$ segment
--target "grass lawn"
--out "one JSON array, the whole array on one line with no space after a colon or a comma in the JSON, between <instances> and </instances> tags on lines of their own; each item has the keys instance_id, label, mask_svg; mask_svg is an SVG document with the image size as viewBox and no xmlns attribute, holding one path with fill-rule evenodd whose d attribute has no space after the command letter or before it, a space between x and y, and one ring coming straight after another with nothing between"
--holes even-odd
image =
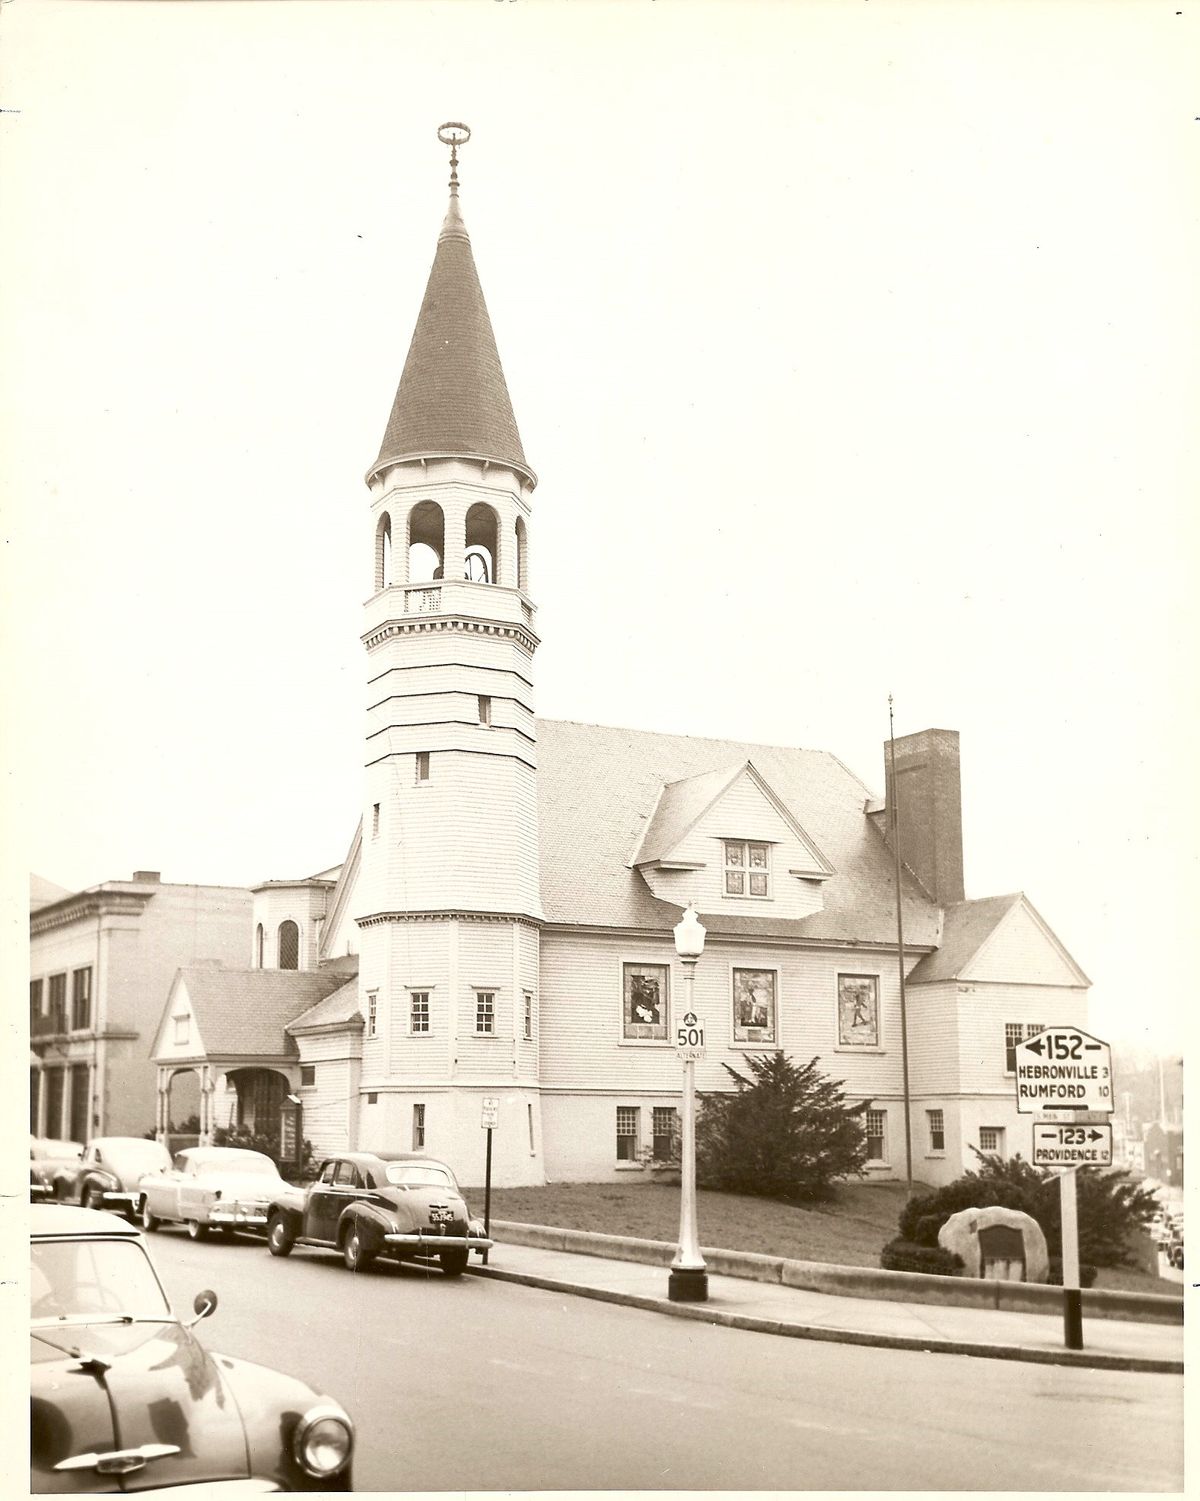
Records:
<instances>
[{"instance_id":1,"label":"grass lawn","mask_svg":"<svg viewBox=\"0 0 1200 1501\"><path fill-rule=\"evenodd\" d=\"M794 1259L878 1269L880 1248L897 1233L897 1221L906 1197L903 1183L844 1184L829 1203L801 1208L754 1197L700 1190L697 1194L697 1218L702 1246L755 1252ZM492 1219L542 1225L675 1243L679 1227L680 1190L677 1186L641 1181L634 1183L548 1185L540 1188L493 1188L490 1207ZM1133 1269L1100 1269L1095 1287L1182 1296L1182 1286ZM472 1213L483 1215L483 1188L467 1190Z\"/></svg>"}]
</instances>

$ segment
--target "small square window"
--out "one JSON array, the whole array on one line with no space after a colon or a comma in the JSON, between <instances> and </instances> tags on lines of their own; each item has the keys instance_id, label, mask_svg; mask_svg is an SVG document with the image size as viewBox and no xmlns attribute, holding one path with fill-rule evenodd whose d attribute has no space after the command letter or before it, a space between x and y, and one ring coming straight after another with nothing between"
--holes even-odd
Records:
<instances>
[{"instance_id":1,"label":"small square window","mask_svg":"<svg viewBox=\"0 0 1200 1501\"><path fill-rule=\"evenodd\" d=\"M493 1035L495 1031L495 993L488 991L478 991L476 995L476 1021L475 1030L477 1035Z\"/></svg>"},{"instance_id":2,"label":"small square window","mask_svg":"<svg viewBox=\"0 0 1200 1501\"><path fill-rule=\"evenodd\" d=\"M1004 1156L1004 1129L993 1127L980 1127L979 1136L979 1146L981 1151L990 1154Z\"/></svg>"},{"instance_id":3,"label":"small square window","mask_svg":"<svg viewBox=\"0 0 1200 1501\"><path fill-rule=\"evenodd\" d=\"M309 1064L300 1066L300 1083L301 1087L315 1086L315 1065Z\"/></svg>"},{"instance_id":4,"label":"small square window","mask_svg":"<svg viewBox=\"0 0 1200 1501\"><path fill-rule=\"evenodd\" d=\"M640 1131L639 1123L640 1111L638 1107L616 1107L616 1157L618 1162L636 1162L638 1158L638 1150Z\"/></svg>"},{"instance_id":5,"label":"small square window","mask_svg":"<svg viewBox=\"0 0 1200 1501\"><path fill-rule=\"evenodd\" d=\"M410 997L410 1031L414 1034L427 1034L430 1030L430 996L428 991L412 991Z\"/></svg>"},{"instance_id":6,"label":"small square window","mask_svg":"<svg viewBox=\"0 0 1200 1501\"><path fill-rule=\"evenodd\" d=\"M415 778L417 782L424 782L430 779L430 753L426 751L416 752L415 763Z\"/></svg>"},{"instance_id":7,"label":"small square window","mask_svg":"<svg viewBox=\"0 0 1200 1501\"><path fill-rule=\"evenodd\" d=\"M376 1105L378 1102L378 1092L369 1092L367 1095L367 1105Z\"/></svg>"},{"instance_id":8,"label":"small square window","mask_svg":"<svg viewBox=\"0 0 1200 1501\"><path fill-rule=\"evenodd\" d=\"M414 1151L422 1150L425 1146L425 1105L421 1103L414 1103L413 1110L412 1146Z\"/></svg>"},{"instance_id":9,"label":"small square window","mask_svg":"<svg viewBox=\"0 0 1200 1501\"><path fill-rule=\"evenodd\" d=\"M743 842L726 840L724 844L725 859L724 888L726 895L765 898L770 897L769 872L769 846L763 842Z\"/></svg>"}]
</instances>

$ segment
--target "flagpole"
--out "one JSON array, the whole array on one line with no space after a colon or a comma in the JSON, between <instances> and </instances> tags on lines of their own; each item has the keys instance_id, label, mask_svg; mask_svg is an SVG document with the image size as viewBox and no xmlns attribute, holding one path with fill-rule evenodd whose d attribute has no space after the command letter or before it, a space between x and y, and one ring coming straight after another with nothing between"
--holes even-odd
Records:
<instances>
[{"instance_id":1,"label":"flagpole","mask_svg":"<svg viewBox=\"0 0 1200 1501\"><path fill-rule=\"evenodd\" d=\"M911 1198L913 1190L911 1115L908 1050L905 960L902 908L901 859L899 805L899 786L896 774L893 708L893 698L889 693L889 741L891 780L890 814L895 862L895 877L901 1043L907 1194Z\"/></svg>"}]
</instances>

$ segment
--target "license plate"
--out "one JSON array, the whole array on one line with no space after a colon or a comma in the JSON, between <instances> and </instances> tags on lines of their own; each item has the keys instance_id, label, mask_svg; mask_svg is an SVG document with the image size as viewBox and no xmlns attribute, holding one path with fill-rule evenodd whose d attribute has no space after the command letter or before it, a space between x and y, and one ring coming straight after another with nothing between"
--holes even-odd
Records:
<instances>
[{"instance_id":1,"label":"license plate","mask_svg":"<svg viewBox=\"0 0 1200 1501\"><path fill-rule=\"evenodd\" d=\"M449 1223L454 1218L451 1209L434 1207L430 1211L430 1223L437 1224Z\"/></svg>"}]
</instances>

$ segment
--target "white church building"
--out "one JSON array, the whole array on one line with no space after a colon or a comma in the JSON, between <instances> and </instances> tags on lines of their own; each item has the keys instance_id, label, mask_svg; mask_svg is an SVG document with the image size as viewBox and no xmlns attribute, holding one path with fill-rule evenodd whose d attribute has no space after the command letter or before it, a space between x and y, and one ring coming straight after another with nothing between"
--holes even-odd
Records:
<instances>
[{"instance_id":1,"label":"white church building","mask_svg":"<svg viewBox=\"0 0 1200 1501\"><path fill-rule=\"evenodd\" d=\"M177 973L154 1042L161 1134L169 1130L172 1077L200 1075L202 1140L219 1124L282 1121L321 1151L425 1148L449 1161L466 1184L483 1181L482 1100L499 1100L492 1181L506 1185L608 1180L649 1171L669 1154L682 1082L672 1029L685 1008L671 929L692 900L709 935L695 977L695 1009L707 1028L707 1058L696 1067L700 1092L733 1088L725 1063L745 1074L747 1055L780 1049L840 1080L867 1111L871 1176L904 1178L906 1163L895 870L888 806L900 795L912 1165L917 1180L940 1183L975 1165L972 1148L1029 1156L1028 1129L1015 1112L1012 1046L1046 1024L1086 1025L1088 979L1023 894L964 899L958 734L938 728L898 739L880 800L831 753L537 719L534 704L537 615L530 560L536 554L535 473L525 458L451 170L449 206L380 452L368 471L363 540L366 721L362 820L340 868L257 888L245 971L207 965Z\"/></svg>"}]
</instances>

